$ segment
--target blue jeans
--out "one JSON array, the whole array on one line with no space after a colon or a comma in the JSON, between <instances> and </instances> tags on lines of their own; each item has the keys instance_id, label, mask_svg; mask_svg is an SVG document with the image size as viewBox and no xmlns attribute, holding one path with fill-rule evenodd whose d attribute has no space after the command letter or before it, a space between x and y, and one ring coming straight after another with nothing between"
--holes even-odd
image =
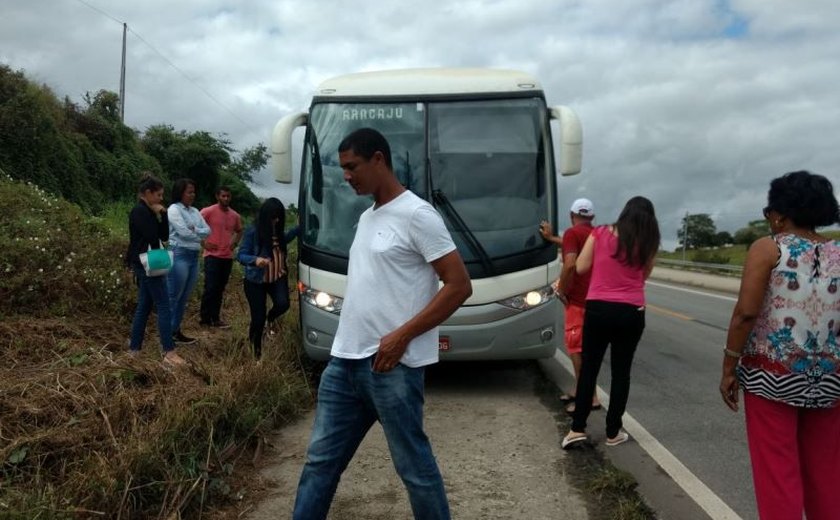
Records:
<instances>
[{"instance_id":1,"label":"blue jeans","mask_svg":"<svg viewBox=\"0 0 840 520\"><path fill-rule=\"evenodd\" d=\"M171 311L171 329L173 333L179 331L188 300L197 283L199 264L199 251L183 248L173 247L174 260L173 265L168 275L169 296Z\"/></svg>"},{"instance_id":2,"label":"blue jeans","mask_svg":"<svg viewBox=\"0 0 840 520\"><path fill-rule=\"evenodd\" d=\"M157 318L160 340L164 353L174 349L174 342L172 336L170 305L167 290L167 276L148 277L142 267L135 268L134 272L138 287L138 294L137 305L131 328L130 339L130 349L134 351L140 351L143 342L146 325L153 305L157 310Z\"/></svg>"},{"instance_id":3,"label":"blue jeans","mask_svg":"<svg viewBox=\"0 0 840 520\"><path fill-rule=\"evenodd\" d=\"M372 370L373 357L357 360L342 359L333 357L322 374L319 388L315 422L297 492L293 516L294 520L321 520L326 518L341 475L373 423L378 420L383 428L395 468L407 490L415 519L429 520L450 519L450 513L442 479L428 439L423 430L424 368L412 368L399 364L389 372L377 373Z\"/></svg>"}]
</instances>

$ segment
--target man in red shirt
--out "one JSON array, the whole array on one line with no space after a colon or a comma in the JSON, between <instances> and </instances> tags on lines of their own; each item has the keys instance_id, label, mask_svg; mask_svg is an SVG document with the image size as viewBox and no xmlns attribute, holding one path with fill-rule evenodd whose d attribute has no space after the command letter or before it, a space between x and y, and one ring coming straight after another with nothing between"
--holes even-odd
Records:
<instances>
[{"instance_id":1,"label":"man in red shirt","mask_svg":"<svg viewBox=\"0 0 840 520\"><path fill-rule=\"evenodd\" d=\"M221 328L229 328L228 324L221 320L220 316L223 294L229 279L233 262L233 251L239 243L243 231L240 215L230 207L232 197L230 188L221 185L216 192L217 203L202 209L201 214L211 230L211 234L204 240L204 263L205 281L200 310L200 325Z\"/></svg>"},{"instance_id":2,"label":"man in red shirt","mask_svg":"<svg viewBox=\"0 0 840 520\"><path fill-rule=\"evenodd\" d=\"M582 345L582 332L586 299L590 278L590 272L578 275L575 271L575 262L591 231L594 218L594 208L590 199L580 198L574 201L570 209L570 218L572 226L566 230L562 237L553 236L550 223L543 221L540 226L540 232L544 239L559 245L562 252L562 264L560 276L555 285L555 292L565 307L564 332L564 340L568 354L574 368L576 384L580 374ZM566 394L565 399L573 401L565 408L568 413L574 412L574 397ZM593 409L600 409L601 406L596 395L593 401Z\"/></svg>"}]
</instances>

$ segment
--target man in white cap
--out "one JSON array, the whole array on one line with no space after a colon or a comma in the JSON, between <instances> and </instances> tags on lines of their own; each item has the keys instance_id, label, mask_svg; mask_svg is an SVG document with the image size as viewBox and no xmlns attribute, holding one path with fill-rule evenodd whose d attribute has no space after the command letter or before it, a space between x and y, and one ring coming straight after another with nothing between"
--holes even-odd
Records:
<instances>
[{"instance_id":1,"label":"man in white cap","mask_svg":"<svg viewBox=\"0 0 840 520\"><path fill-rule=\"evenodd\" d=\"M553 235L550 223L543 221L540 225L540 232L544 239L554 243L561 247L563 264L559 278L555 284L555 292L565 307L564 338L566 349L574 367L576 384L580 374L584 312L591 271L584 274L576 274L575 263L578 255L592 230L592 222L594 218L594 207L590 199L580 198L572 203L570 210L571 227L564 232L562 238ZM574 395L566 394L560 399L573 401L566 406L566 411L571 414L574 410ZM600 409L601 407L596 394L593 400L593 409Z\"/></svg>"}]
</instances>

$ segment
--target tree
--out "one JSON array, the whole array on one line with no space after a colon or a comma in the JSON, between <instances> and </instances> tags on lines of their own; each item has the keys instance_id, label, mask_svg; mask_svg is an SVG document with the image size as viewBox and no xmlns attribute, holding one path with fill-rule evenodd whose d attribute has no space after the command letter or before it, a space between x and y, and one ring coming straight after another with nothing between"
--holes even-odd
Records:
<instances>
[{"instance_id":1,"label":"tree","mask_svg":"<svg viewBox=\"0 0 840 520\"><path fill-rule=\"evenodd\" d=\"M238 156L232 160L230 165L225 169L230 173L244 182L249 183L253 182L253 175L265 168L270 157L266 147L262 142L252 147L244 149Z\"/></svg>"},{"instance_id":2,"label":"tree","mask_svg":"<svg viewBox=\"0 0 840 520\"><path fill-rule=\"evenodd\" d=\"M717 233L716 226L709 214L688 214L683 218L681 227L677 232L678 242L682 248L683 245L688 248L711 247L716 245L716 237Z\"/></svg>"},{"instance_id":3,"label":"tree","mask_svg":"<svg viewBox=\"0 0 840 520\"><path fill-rule=\"evenodd\" d=\"M733 237L733 242L736 244L748 246L761 237L769 235L770 233L769 225L767 221L762 219L760 220L750 221L747 226L736 231Z\"/></svg>"},{"instance_id":4,"label":"tree","mask_svg":"<svg viewBox=\"0 0 840 520\"><path fill-rule=\"evenodd\" d=\"M232 149L228 140L221 137L215 137L205 131L188 132L184 131L176 131L170 125L156 125L148 128L142 139L144 150L157 159L170 179L189 178L195 181L197 194L196 205L200 207L213 202L215 190L219 185L221 171L231 163L230 153Z\"/></svg>"},{"instance_id":5,"label":"tree","mask_svg":"<svg viewBox=\"0 0 840 520\"><path fill-rule=\"evenodd\" d=\"M716 233L715 238L715 246L723 246L728 245L734 243L732 235L727 231L721 231Z\"/></svg>"}]
</instances>

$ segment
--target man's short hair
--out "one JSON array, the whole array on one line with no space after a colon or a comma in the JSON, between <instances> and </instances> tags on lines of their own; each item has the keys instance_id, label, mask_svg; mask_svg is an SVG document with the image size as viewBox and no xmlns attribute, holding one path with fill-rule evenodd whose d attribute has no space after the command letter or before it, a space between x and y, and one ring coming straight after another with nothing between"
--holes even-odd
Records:
<instances>
[{"instance_id":1,"label":"man's short hair","mask_svg":"<svg viewBox=\"0 0 840 520\"><path fill-rule=\"evenodd\" d=\"M385 163L389 170L393 170L392 164L390 147L385 137L377 130L370 128L361 128L352 132L343 139L339 145L338 149L339 153L349 151L369 161L377 151L382 153L385 160Z\"/></svg>"},{"instance_id":2,"label":"man's short hair","mask_svg":"<svg viewBox=\"0 0 840 520\"><path fill-rule=\"evenodd\" d=\"M224 185L217 187L215 194L217 196L223 192L232 193L230 187L225 185Z\"/></svg>"}]
</instances>

